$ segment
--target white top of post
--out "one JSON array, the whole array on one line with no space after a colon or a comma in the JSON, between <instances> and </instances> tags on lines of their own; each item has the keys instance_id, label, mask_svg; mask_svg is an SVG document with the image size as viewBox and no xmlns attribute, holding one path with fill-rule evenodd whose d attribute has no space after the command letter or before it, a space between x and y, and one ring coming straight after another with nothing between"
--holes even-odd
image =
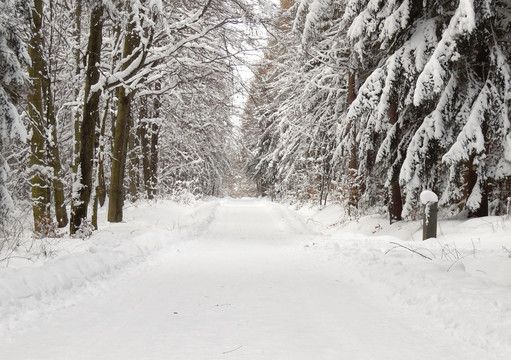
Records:
<instances>
[{"instance_id":1,"label":"white top of post","mask_svg":"<svg viewBox=\"0 0 511 360\"><path fill-rule=\"evenodd\" d=\"M420 195L420 200L423 205L425 205L430 202L436 203L437 201L438 203L438 196L433 192L429 190L424 190L426 191L422 191Z\"/></svg>"}]
</instances>

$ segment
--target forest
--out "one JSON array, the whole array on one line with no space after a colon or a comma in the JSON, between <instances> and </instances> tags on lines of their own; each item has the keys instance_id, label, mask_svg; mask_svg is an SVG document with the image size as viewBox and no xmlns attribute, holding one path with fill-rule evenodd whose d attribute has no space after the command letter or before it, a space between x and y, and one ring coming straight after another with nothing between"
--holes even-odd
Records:
<instances>
[{"instance_id":1,"label":"forest","mask_svg":"<svg viewBox=\"0 0 511 360\"><path fill-rule=\"evenodd\" d=\"M0 359L107 359L384 360L511 360L511 64L511 0L0 0Z\"/></svg>"},{"instance_id":2,"label":"forest","mask_svg":"<svg viewBox=\"0 0 511 360\"><path fill-rule=\"evenodd\" d=\"M435 0L283 0L277 30L272 34L247 104L243 126L246 145L251 155L246 170L256 182L260 194L323 205L329 200L343 204L348 214L355 217L371 213L386 213L391 222L407 219L417 219L420 215L419 195L424 189L438 193L442 216L476 217L509 214L511 162L511 145L509 111L511 77L509 64L511 5L508 1L490 0L439 1Z\"/></svg>"},{"instance_id":3,"label":"forest","mask_svg":"<svg viewBox=\"0 0 511 360\"><path fill-rule=\"evenodd\" d=\"M352 218L371 213L387 214L390 222L420 217L419 193L427 189L439 194L442 215L477 217L509 213L511 194L511 125L508 111L511 98L510 38L511 4L503 0L285 0L277 1L225 0L88 0L5 0L0 2L0 221L4 239L11 225L29 212L35 237L51 237L67 226L71 235L89 233L97 227L98 208L107 207L108 222L122 222L125 204L139 200L232 195L245 177L255 185L253 193L248 185L241 195L269 196L273 200L316 204L339 203ZM251 80L245 80L241 68L252 71ZM247 101L239 106L240 93Z\"/></svg>"},{"instance_id":4,"label":"forest","mask_svg":"<svg viewBox=\"0 0 511 360\"><path fill-rule=\"evenodd\" d=\"M96 228L98 208L107 206L109 222L122 222L124 203L144 198L220 195L223 178L231 171L233 132L232 118L236 110L233 97L240 92L239 67L244 61L241 57L253 50L255 37L248 35L256 21L260 24L265 21L261 6L250 1L228 0L184 0L180 1L142 0L127 1L37 0L8 0L0 2L0 86L1 154L0 199L2 224L13 223L18 213L33 213L34 234L40 237L50 236L68 225L71 235Z\"/></svg>"}]
</instances>

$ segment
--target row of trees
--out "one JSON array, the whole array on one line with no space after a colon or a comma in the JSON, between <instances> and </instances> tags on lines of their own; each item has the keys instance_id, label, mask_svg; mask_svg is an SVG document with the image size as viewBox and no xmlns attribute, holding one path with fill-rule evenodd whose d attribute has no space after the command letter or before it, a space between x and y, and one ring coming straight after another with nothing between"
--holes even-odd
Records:
<instances>
[{"instance_id":1,"label":"row of trees","mask_svg":"<svg viewBox=\"0 0 511 360\"><path fill-rule=\"evenodd\" d=\"M181 0L169 2L158 0L30 0L5 0L0 3L0 216L3 222L14 202L32 204L35 232L45 235L49 228L69 226L72 235L91 222L97 228L97 209L108 199L108 221L122 222L124 199L152 198L158 194L174 194L185 191L197 194L219 195L224 175L230 172L229 150L232 134L233 97L236 92L236 69L249 41L243 31L251 25L256 3L243 0Z\"/></svg>"},{"instance_id":2,"label":"row of trees","mask_svg":"<svg viewBox=\"0 0 511 360\"><path fill-rule=\"evenodd\" d=\"M343 202L351 211L362 212L375 207L388 209L391 222L415 216L419 208L417 195L426 188L441 195L441 206L451 214L465 212L471 217L502 213L511 194L511 133L509 111L511 95L511 71L509 63L511 52L511 6L508 1L492 0L439 1L435 0L281 0L280 28L275 32L251 89L251 98L246 106L244 128L246 143L251 156L245 169L258 183L260 192L325 203L328 198Z\"/></svg>"}]
</instances>

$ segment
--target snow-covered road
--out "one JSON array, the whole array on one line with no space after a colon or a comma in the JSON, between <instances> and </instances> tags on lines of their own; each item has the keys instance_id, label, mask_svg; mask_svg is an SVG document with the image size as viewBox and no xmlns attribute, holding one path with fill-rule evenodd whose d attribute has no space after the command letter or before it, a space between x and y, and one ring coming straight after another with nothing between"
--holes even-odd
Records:
<instances>
[{"instance_id":1,"label":"snow-covered road","mask_svg":"<svg viewBox=\"0 0 511 360\"><path fill-rule=\"evenodd\" d=\"M490 360L488 354L453 337L442 327L409 307L396 308L379 289L366 282L356 282L342 263L329 260L320 254L306 251L302 245L315 237L291 211L281 206L258 200L222 200L209 225L194 243L177 252L169 252L150 265L114 280L104 291L93 297L86 297L73 306L57 310L35 323L0 347L0 359L23 359L161 359L184 360L243 359L286 360L368 359L417 360Z\"/></svg>"}]
</instances>

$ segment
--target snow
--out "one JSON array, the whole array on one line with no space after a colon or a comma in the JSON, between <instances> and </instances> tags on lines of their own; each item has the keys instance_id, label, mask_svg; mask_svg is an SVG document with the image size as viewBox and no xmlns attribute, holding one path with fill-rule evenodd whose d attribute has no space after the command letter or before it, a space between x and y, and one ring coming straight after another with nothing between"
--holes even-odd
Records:
<instances>
[{"instance_id":1,"label":"snow","mask_svg":"<svg viewBox=\"0 0 511 360\"><path fill-rule=\"evenodd\" d=\"M395 11L385 18L384 25L382 31L380 35L380 41L385 42L386 39L390 39L399 31L403 29L408 25L410 14L410 8L411 8L409 0L405 0L399 5ZM390 9L398 5L394 2L387 2L386 6ZM381 47L383 49L388 45L386 44Z\"/></svg>"},{"instance_id":2,"label":"snow","mask_svg":"<svg viewBox=\"0 0 511 360\"><path fill-rule=\"evenodd\" d=\"M423 205L425 205L430 202L435 203L439 202L438 201L438 196L433 192L429 190L425 190L421 192L420 196L420 200Z\"/></svg>"},{"instance_id":3,"label":"snow","mask_svg":"<svg viewBox=\"0 0 511 360\"><path fill-rule=\"evenodd\" d=\"M206 224L216 204L208 203L193 207L187 206L178 206L172 203L162 203L163 208L149 208L142 206L128 211L127 220L130 224L100 224L101 228L89 241L78 239L44 239L22 246L12 255L12 260L0 264L9 266L0 270L0 337L7 337L26 318L43 315L45 312L67 307L74 303L73 296L82 293L91 287L93 294L101 285L101 281L116 276L130 267L146 261L161 251L174 251L178 248L185 245L183 239L188 239L196 231ZM49 258L33 256L44 252L50 253ZM30 255L24 248L31 247ZM195 225L192 230L189 225Z\"/></svg>"},{"instance_id":4,"label":"snow","mask_svg":"<svg viewBox=\"0 0 511 360\"><path fill-rule=\"evenodd\" d=\"M261 199L213 200L181 206L173 202L141 203L125 209L126 223L116 224L100 223L100 230L88 240L64 239L54 245L55 255L32 262L14 258L9 267L0 269L0 358L17 359L306 359L474 359L497 360L511 357L511 296L510 220L496 217L466 220L439 221L439 238L422 242L419 222L400 222L390 225L379 215L354 220L344 217L341 207L303 208L298 211Z\"/></svg>"},{"instance_id":5,"label":"snow","mask_svg":"<svg viewBox=\"0 0 511 360\"><path fill-rule=\"evenodd\" d=\"M315 244L315 248L324 252L330 258L336 259L346 267L360 270L360 281L369 281L374 286L381 286L381 291L389 297L396 307L404 306L410 308L441 325L451 335L488 352L483 358L506 359L511 355L511 310L508 299L511 294L511 239L509 235L511 220L501 217L492 217L464 220L439 220L438 225L438 238L423 242L421 221L399 222L389 225L387 218L377 215L367 216L355 221L339 216L342 211L334 204L322 210L315 208L300 209L300 214L317 229L328 229L328 238ZM433 260L428 260L398 245L402 245L426 255Z\"/></svg>"},{"instance_id":6,"label":"snow","mask_svg":"<svg viewBox=\"0 0 511 360\"><path fill-rule=\"evenodd\" d=\"M305 0L300 3L297 16L294 25L295 31L297 27L297 22L300 18L300 13L306 10L308 10L305 20L302 38L302 43L305 45L309 44L312 41L317 37L318 28L321 28L323 19L322 18L325 14L329 15L332 14L334 8L333 5L334 5L332 0Z\"/></svg>"},{"instance_id":7,"label":"snow","mask_svg":"<svg viewBox=\"0 0 511 360\"><path fill-rule=\"evenodd\" d=\"M429 61L425 66L423 71L418 77L413 100L414 105L419 106L423 101L440 92L444 86L444 81L447 73L445 67L448 62L459 60L459 55L456 50L457 48L457 40L464 35L471 33L476 27L474 5L472 0L460 0L459 5L449 23L449 25L443 32L442 37Z\"/></svg>"},{"instance_id":8,"label":"snow","mask_svg":"<svg viewBox=\"0 0 511 360\"><path fill-rule=\"evenodd\" d=\"M11 127L10 138L13 139L19 139L20 141L25 143L27 140L27 131L21 120L17 111L15 107L13 105L10 110L9 117L14 120L13 121Z\"/></svg>"}]
</instances>

